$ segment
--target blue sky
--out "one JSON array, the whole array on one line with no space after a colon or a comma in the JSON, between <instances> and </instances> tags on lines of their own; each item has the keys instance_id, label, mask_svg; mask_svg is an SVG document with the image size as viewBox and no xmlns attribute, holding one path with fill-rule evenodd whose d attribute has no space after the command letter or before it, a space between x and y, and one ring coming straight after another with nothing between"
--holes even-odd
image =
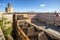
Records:
<instances>
[{"instance_id":1,"label":"blue sky","mask_svg":"<svg viewBox=\"0 0 60 40\"><path fill-rule=\"evenodd\" d=\"M47 11L52 12L56 11L60 12L60 0L0 0L0 11L5 11L5 7L7 7L7 4L10 3L11 3L12 7L15 13L16 12L49 12Z\"/></svg>"}]
</instances>

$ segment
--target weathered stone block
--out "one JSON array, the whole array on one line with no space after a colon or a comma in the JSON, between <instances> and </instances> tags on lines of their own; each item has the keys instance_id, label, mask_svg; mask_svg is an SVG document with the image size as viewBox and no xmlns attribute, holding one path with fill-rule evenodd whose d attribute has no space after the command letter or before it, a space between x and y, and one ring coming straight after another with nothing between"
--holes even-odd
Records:
<instances>
[{"instance_id":1,"label":"weathered stone block","mask_svg":"<svg viewBox=\"0 0 60 40\"><path fill-rule=\"evenodd\" d=\"M35 27L29 27L28 30L27 35L30 36L34 36L35 31L34 28Z\"/></svg>"},{"instance_id":2,"label":"weathered stone block","mask_svg":"<svg viewBox=\"0 0 60 40\"><path fill-rule=\"evenodd\" d=\"M48 40L48 39L44 32L40 32L38 35L38 40Z\"/></svg>"}]
</instances>

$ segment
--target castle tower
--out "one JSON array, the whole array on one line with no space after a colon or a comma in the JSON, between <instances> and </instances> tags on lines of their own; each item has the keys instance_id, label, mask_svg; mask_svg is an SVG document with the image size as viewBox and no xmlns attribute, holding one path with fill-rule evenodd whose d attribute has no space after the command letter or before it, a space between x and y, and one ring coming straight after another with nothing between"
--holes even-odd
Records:
<instances>
[{"instance_id":1,"label":"castle tower","mask_svg":"<svg viewBox=\"0 0 60 40\"><path fill-rule=\"evenodd\" d=\"M13 12L13 8L12 8L10 3L8 3L8 5L5 10L5 12L10 13L12 13Z\"/></svg>"}]
</instances>

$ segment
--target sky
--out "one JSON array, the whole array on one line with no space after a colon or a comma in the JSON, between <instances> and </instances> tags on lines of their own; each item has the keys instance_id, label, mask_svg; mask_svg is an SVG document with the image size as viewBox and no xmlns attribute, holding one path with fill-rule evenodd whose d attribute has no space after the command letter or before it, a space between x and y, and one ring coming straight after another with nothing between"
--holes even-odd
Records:
<instances>
[{"instance_id":1,"label":"sky","mask_svg":"<svg viewBox=\"0 0 60 40\"><path fill-rule=\"evenodd\" d=\"M0 0L0 11L5 11L5 7L6 8L8 3L11 3L12 7L15 13L16 12L54 12L55 11L60 12L60 0Z\"/></svg>"}]
</instances>

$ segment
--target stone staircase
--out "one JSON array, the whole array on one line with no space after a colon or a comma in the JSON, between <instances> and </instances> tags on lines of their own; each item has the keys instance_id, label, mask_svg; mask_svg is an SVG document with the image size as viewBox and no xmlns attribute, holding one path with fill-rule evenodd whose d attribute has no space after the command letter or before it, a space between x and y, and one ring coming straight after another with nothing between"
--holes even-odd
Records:
<instances>
[{"instance_id":1,"label":"stone staircase","mask_svg":"<svg viewBox=\"0 0 60 40\"><path fill-rule=\"evenodd\" d=\"M34 27L29 24L27 24L21 27L20 25L20 27L23 31L29 38L31 40L48 40L48 38L43 31L39 30L38 30Z\"/></svg>"}]
</instances>

